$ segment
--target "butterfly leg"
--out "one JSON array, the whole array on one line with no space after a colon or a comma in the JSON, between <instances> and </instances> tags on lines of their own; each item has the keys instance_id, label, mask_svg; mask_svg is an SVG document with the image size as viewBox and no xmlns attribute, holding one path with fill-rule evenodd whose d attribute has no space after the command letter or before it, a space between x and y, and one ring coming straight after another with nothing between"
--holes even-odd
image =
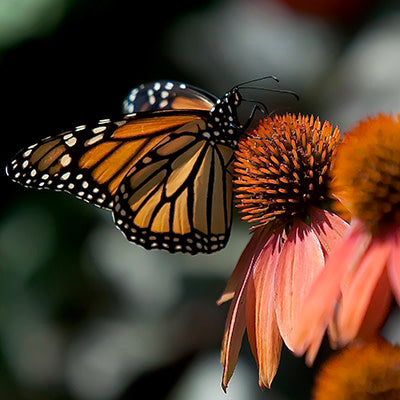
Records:
<instances>
[{"instance_id":1,"label":"butterfly leg","mask_svg":"<svg viewBox=\"0 0 400 400\"><path fill-rule=\"evenodd\" d=\"M246 131L250 126L253 121L255 115L257 111L262 112L263 116L267 116L268 114L268 110L264 103L263 103L259 101L256 101L250 100L255 103L252 108L249 116L242 128L243 131Z\"/></svg>"}]
</instances>

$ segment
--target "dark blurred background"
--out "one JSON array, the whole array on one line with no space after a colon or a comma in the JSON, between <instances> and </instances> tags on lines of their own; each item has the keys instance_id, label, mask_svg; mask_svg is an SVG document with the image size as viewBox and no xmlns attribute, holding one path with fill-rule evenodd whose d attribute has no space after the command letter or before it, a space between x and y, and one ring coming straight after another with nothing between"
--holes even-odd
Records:
<instances>
[{"instance_id":1,"label":"dark blurred background","mask_svg":"<svg viewBox=\"0 0 400 400\"><path fill-rule=\"evenodd\" d=\"M251 97L266 102L271 113L295 112L312 113L345 130L369 113L400 111L400 11L397 1L353 0L280 0L200 0L189 2L165 2L113 0L0 0L0 22L1 168L23 146L90 120L120 117L122 101L129 90L142 82L164 79L183 81L203 88L219 96L239 82L269 74L279 75L281 83L264 82L265 87L292 89L301 96L298 103L289 95L263 92L251 93ZM101 400L150 399L186 400L221 399L309 399L314 372L330 352L325 345L313 370L284 350L281 365L271 390L263 392L257 387L257 371L246 340L226 396L220 387L219 349L227 308L215 304L249 237L247 225L236 217L228 248L212 256L185 256L145 250L126 241L113 224L110 214L63 194L24 189L8 180L1 171L0 250L0 400ZM390 339L399 341L399 315L390 320L385 332Z\"/></svg>"}]
</instances>

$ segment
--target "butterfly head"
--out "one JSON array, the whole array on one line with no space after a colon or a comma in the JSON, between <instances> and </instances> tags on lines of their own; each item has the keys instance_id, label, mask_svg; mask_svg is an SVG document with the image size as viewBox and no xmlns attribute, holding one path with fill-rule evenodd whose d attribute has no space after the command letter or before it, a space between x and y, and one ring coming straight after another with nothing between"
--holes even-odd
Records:
<instances>
[{"instance_id":1,"label":"butterfly head","mask_svg":"<svg viewBox=\"0 0 400 400\"><path fill-rule=\"evenodd\" d=\"M223 98L225 103L230 105L234 107L238 107L240 104L242 100L242 97L239 91L239 87L235 86L232 89L225 93L225 94Z\"/></svg>"}]
</instances>

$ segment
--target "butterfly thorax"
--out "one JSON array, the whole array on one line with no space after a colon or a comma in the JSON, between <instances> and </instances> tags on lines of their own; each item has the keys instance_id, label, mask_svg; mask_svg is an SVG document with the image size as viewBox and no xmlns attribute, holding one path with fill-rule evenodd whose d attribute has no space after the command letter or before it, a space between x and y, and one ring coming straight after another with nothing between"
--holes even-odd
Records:
<instances>
[{"instance_id":1,"label":"butterfly thorax","mask_svg":"<svg viewBox=\"0 0 400 400\"><path fill-rule=\"evenodd\" d=\"M237 109L241 102L241 97L237 89L235 88L228 92L221 98L217 100L215 104L210 110L210 119L207 125L207 130L203 131L203 136L216 144L224 144L233 148L237 145L243 127L238 118Z\"/></svg>"}]
</instances>

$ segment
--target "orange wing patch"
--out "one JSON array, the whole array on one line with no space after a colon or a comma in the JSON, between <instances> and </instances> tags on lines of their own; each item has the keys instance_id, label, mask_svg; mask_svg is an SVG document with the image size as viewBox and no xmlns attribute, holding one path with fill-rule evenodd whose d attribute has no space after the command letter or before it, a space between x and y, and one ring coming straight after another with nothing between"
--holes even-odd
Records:
<instances>
[{"instance_id":1,"label":"orange wing patch","mask_svg":"<svg viewBox=\"0 0 400 400\"><path fill-rule=\"evenodd\" d=\"M101 160L103 159L117 147L121 142L107 142L101 143L91 148L80 158L79 163L79 168L91 168Z\"/></svg>"},{"instance_id":2,"label":"orange wing patch","mask_svg":"<svg viewBox=\"0 0 400 400\"><path fill-rule=\"evenodd\" d=\"M185 189L180 195L177 199L175 205L175 216L173 220L173 231L182 234L186 234L190 233L191 227L188 212L188 206L187 208L188 200L188 189Z\"/></svg>"},{"instance_id":3,"label":"orange wing patch","mask_svg":"<svg viewBox=\"0 0 400 400\"><path fill-rule=\"evenodd\" d=\"M61 142L61 139L58 139L58 138L45 143L37 148L32 154L30 158L30 162L33 164L37 163L40 160L53 148Z\"/></svg>"},{"instance_id":4,"label":"orange wing patch","mask_svg":"<svg viewBox=\"0 0 400 400\"><path fill-rule=\"evenodd\" d=\"M207 102L202 98L190 98L182 96L179 96L174 99L172 103L172 107L175 109L188 110L192 109L209 111L214 104L210 101L211 102Z\"/></svg>"},{"instance_id":5,"label":"orange wing patch","mask_svg":"<svg viewBox=\"0 0 400 400\"><path fill-rule=\"evenodd\" d=\"M93 143L79 161L79 167L82 168L92 169L91 174L93 179L100 184L107 184L109 193L114 195L125 176L134 168L135 164L150 151L165 140L170 138L171 135L175 134L177 129L184 129L188 125L188 129L193 130L194 125L198 132L198 126L200 122L199 116L191 114L185 114L183 115L170 115L153 117L135 118L115 130L106 141L99 143L95 141L89 143ZM168 144L168 146L174 146L174 144ZM189 140L194 140L191 136Z\"/></svg>"},{"instance_id":6,"label":"orange wing patch","mask_svg":"<svg viewBox=\"0 0 400 400\"><path fill-rule=\"evenodd\" d=\"M194 195L193 204L193 226L198 230L202 232L208 232L208 224L209 222L207 217L208 211L208 187L210 178L212 163L213 153L211 149L209 148L204 158L198 174L197 175L194 180L194 184L193 191Z\"/></svg>"},{"instance_id":7,"label":"orange wing patch","mask_svg":"<svg viewBox=\"0 0 400 400\"><path fill-rule=\"evenodd\" d=\"M157 205L161 198L161 192L156 192L158 193L148 196L152 189L160 186L166 177L167 174L165 169L161 169L156 175L132 194L129 199L129 204L132 211L138 210L143 204L147 203L147 208L149 208L148 202L152 206ZM145 210L144 214L147 212Z\"/></svg>"},{"instance_id":8,"label":"orange wing patch","mask_svg":"<svg viewBox=\"0 0 400 400\"><path fill-rule=\"evenodd\" d=\"M161 115L145 118L134 119L116 130L112 136L115 139L134 139L139 136L153 136L158 134L163 131L172 131L187 123L197 119L200 120L199 116L191 114L186 115L169 115L163 116Z\"/></svg>"},{"instance_id":9,"label":"orange wing patch","mask_svg":"<svg viewBox=\"0 0 400 400\"><path fill-rule=\"evenodd\" d=\"M160 209L157 213L151 225L152 232L161 233L169 232L170 230L170 222L171 220L170 215L171 207L171 203L165 203Z\"/></svg>"},{"instance_id":10,"label":"orange wing patch","mask_svg":"<svg viewBox=\"0 0 400 400\"><path fill-rule=\"evenodd\" d=\"M172 173L169 175L168 180L166 184L166 196L171 197L175 193L177 189L183 186L191 173L196 162L205 145L205 142L199 142L195 144L188 150L174 160L171 165L172 169Z\"/></svg>"},{"instance_id":11,"label":"orange wing patch","mask_svg":"<svg viewBox=\"0 0 400 400\"><path fill-rule=\"evenodd\" d=\"M62 166L61 162L60 157L64 153L66 149L64 145L58 145L55 147L47 153L45 157L42 158L38 164L38 170L40 171L44 171L48 168L51 175L52 174L59 172L61 170Z\"/></svg>"}]
</instances>

